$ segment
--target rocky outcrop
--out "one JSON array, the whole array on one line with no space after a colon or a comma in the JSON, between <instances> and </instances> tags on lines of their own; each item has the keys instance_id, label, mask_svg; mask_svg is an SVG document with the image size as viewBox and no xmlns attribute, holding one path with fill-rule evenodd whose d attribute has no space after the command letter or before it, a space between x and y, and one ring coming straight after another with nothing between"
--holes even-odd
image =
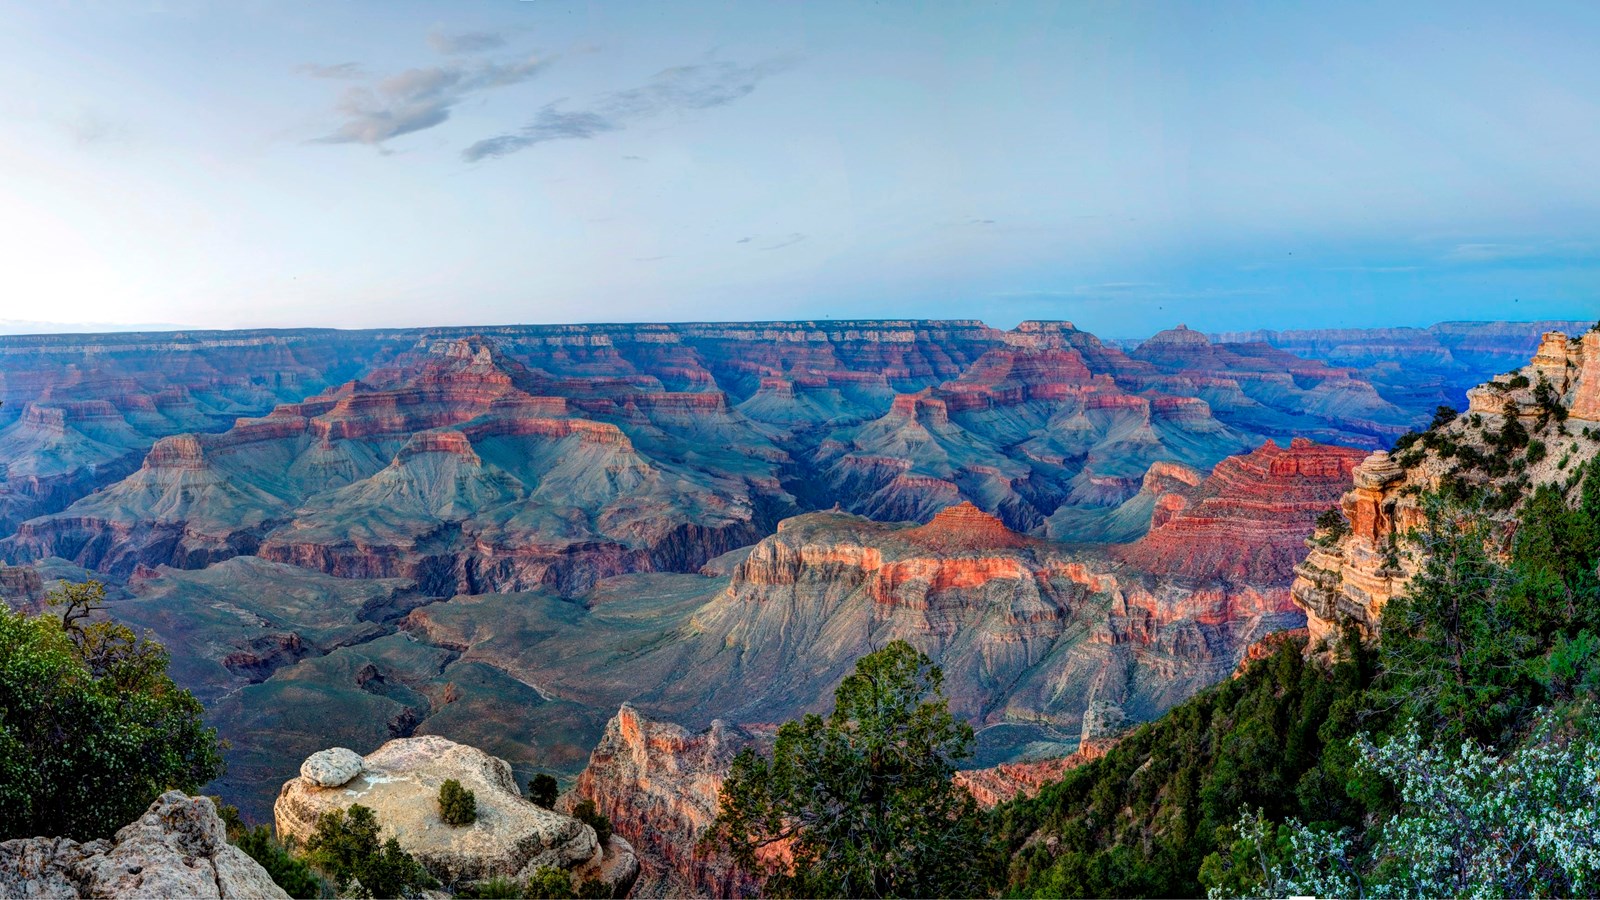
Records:
<instances>
[{"instance_id":1,"label":"rocky outcrop","mask_svg":"<svg viewBox=\"0 0 1600 900\"><path fill-rule=\"evenodd\" d=\"M1539 484L1554 484L1570 494L1578 485L1572 474L1597 451L1596 442L1584 435L1600 410L1590 407L1600 382L1600 331L1590 330L1579 340L1557 331L1543 334L1530 364L1469 390L1467 412L1391 452L1375 451L1352 472L1353 487L1339 501L1347 526L1342 533L1326 532L1312 537L1291 589L1293 599L1307 614L1310 653L1334 643L1346 625L1368 636L1375 635L1383 607L1404 589L1424 562L1405 537L1426 521L1423 496L1448 482L1493 492L1510 492L1494 516L1508 527L1518 501ZM1541 454L1529 455L1523 446L1504 443L1499 437L1512 424L1523 432L1522 442L1537 441Z\"/></svg>"},{"instance_id":2,"label":"rocky outcrop","mask_svg":"<svg viewBox=\"0 0 1600 900\"><path fill-rule=\"evenodd\" d=\"M7 566L0 563L0 601L9 604L15 608L27 607L42 600L45 594L43 581L37 569L27 566Z\"/></svg>"},{"instance_id":3,"label":"rocky outcrop","mask_svg":"<svg viewBox=\"0 0 1600 900\"><path fill-rule=\"evenodd\" d=\"M1004 763L988 768L957 771L954 782L968 791L982 808L988 809L1021 797L1032 797L1046 785L1060 781L1068 771L1086 762L1090 758L1075 753L1069 756L1035 761Z\"/></svg>"},{"instance_id":4,"label":"rocky outcrop","mask_svg":"<svg viewBox=\"0 0 1600 900\"><path fill-rule=\"evenodd\" d=\"M14 839L0 843L0 898L122 898L126 897L215 898L222 900L288 897L261 866L242 851L227 842L225 828L211 799L170 791L160 796L140 818L119 830L112 841L99 840L81 844L65 838Z\"/></svg>"},{"instance_id":5,"label":"rocky outcrop","mask_svg":"<svg viewBox=\"0 0 1600 900\"><path fill-rule=\"evenodd\" d=\"M1296 437L1286 450L1270 440L1252 453L1223 460L1204 481L1190 489L1180 480L1155 500L1149 534L1119 552L1126 558L1147 571L1169 573L1197 579L1245 579L1260 584L1289 583L1318 515L1334 506L1349 485L1352 472L1363 457L1362 450L1318 444Z\"/></svg>"},{"instance_id":6,"label":"rocky outcrop","mask_svg":"<svg viewBox=\"0 0 1600 900\"><path fill-rule=\"evenodd\" d=\"M746 747L769 747L771 732L758 733L717 720L702 732L692 733L675 724L653 721L626 703L606 727L574 789L561 802L568 809L579 800L591 800L610 817L616 831L625 836L641 856L641 874L632 894L637 897L755 897L759 884L730 867L726 860L697 849L697 841L718 813L720 788L735 756Z\"/></svg>"},{"instance_id":7,"label":"rocky outcrop","mask_svg":"<svg viewBox=\"0 0 1600 900\"><path fill-rule=\"evenodd\" d=\"M303 841L313 834L322 813L359 804L373 809L385 837L392 836L444 883L470 882L493 877L526 878L542 865L568 869L579 879L607 874L612 881L631 881L638 869L631 847L620 837L601 846L593 829L573 818L534 805L522 797L508 763L472 747L432 735L391 740L365 758L345 783L336 786L317 782L335 779L355 768L343 754L332 754L339 766L323 765L330 759L316 756L306 763L317 781L303 775L285 783L273 808L279 836ZM477 821L454 828L440 818L437 797L445 779L455 779L476 795Z\"/></svg>"}]
</instances>

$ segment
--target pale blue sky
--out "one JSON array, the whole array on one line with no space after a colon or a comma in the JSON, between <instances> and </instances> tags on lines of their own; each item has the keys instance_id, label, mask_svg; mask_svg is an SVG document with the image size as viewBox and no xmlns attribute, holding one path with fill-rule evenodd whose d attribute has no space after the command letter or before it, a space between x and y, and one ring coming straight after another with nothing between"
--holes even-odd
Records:
<instances>
[{"instance_id":1,"label":"pale blue sky","mask_svg":"<svg viewBox=\"0 0 1600 900\"><path fill-rule=\"evenodd\" d=\"M422 2L0 1L0 319L262 326L855 317L976 317L1004 327L1024 318L1068 318L1107 335L1140 335L1179 321L1207 329L1427 323L1448 318L1600 317L1600 4L962 4Z\"/></svg>"}]
</instances>

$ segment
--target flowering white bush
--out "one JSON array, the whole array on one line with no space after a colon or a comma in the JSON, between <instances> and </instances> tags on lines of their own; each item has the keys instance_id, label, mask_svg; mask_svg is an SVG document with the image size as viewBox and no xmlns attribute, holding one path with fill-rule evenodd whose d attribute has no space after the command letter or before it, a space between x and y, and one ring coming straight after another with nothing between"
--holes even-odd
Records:
<instances>
[{"instance_id":1,"label":"flowering white bush","mask_svg":"<svg viewBox=\"0 0 1600 900\"><path fill-rule=\"evenodd\" d=\"M1395 784L1403 810L1358 839L1349 828L1334 832L1310 828L1292 819L1280 832L1258 812L1247 812L1236 826L1240 845L1256 854L1264 879L1259 888L1265 896L1378 897L1475 897L1595 896L1600 887L1600 744L1589 738L1563 740L1548 723L1504 759L1469 741L1454 754L1426 746L1411 727L1380 748L1363 735L1354 740L1363 766ZM1272 860L1274 845L1281 850L1282 862Z\"/></svg>"}]
</instances>

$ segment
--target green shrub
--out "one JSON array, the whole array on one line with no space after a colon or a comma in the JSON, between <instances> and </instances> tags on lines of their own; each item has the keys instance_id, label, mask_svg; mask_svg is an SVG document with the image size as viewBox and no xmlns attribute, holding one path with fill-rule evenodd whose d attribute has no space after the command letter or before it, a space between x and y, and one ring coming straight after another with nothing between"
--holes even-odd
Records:
<instances>
[{"instance_id":1,"label":"green shrub","mask_svg":"<svg viewBox=\"0 0 1600 900\"><path fill-rule=\"evenodd\" d=\"M97 582L88 582L52 592L49 603L60 613L28 616L0 606L0 839L49 835L84 840L109 836L141 814L158 795L172 788L192 794L224 771L216 730L203 726L201 703L167 676L168 655L162 646L118 623L92 620L102 606L104 590Z\"/></svg>"},{"instance_id":2,"label":"green shrub","mask_svg":"<svg viewBox=\"0 0 1600 900\"><path fill-rule=\"evenodd\" d=\"M265 869L274 882L292 897L307 900L323 897L325 884L312 871L307 863L293 855L290 850L278 842L266 825L260 825L242 831L230 840Z\"/></svg>"},{"instance_id":3,"label":"green shrub","mask_svg":"<svg viewBox=\"0 0 1600 900\"><path fill-rule=\"evenodd\" d=\"M305 845L309 861L334 879L342 893L356 880L372 897L398 897L412 895L423 889L437 887L437 882L416 859L402 849L393 836L380 843L379 836L380 828L370 808L355 803L347 810L331 810L321 815L315 832Z\"/></svg>"},{"instance_id":4,"label":"green shrub","mask_svg":"<svg viewBox=\"0 0 1600 900\"><path fill-rule=\"evenodd\" d=\"M1325 511L1319 515L1315 521L1315 529L1316 539L1319 544L1326 547L1334 545L1342 538L1350 533L1350 526L1341 509L1336 507Z\"/></svg>"},{"instance_id":5,"label":"green shrub","mask_svg":"<svg viewBox=\"0 0 1600 900\"><path fill-rule=\"evenodd\" d=\"M1536 439L1530 441L1526 450L1526 460L1529 465L1536 464L1544 459L1547 454L1547 447L1543 442Z\"/></svg>"},{"instance_id":6,"label":"green shrub","mask_svg":"<svg viewBox=\"0 0 1600 900\"><path fill-rule=\"evenodd\" d=\"M470 824L476 821L477 815L475 794L461 785L457 779L447 779L441 786L438 797L438 802L441 819L447 824L458 827Z\"/></svg>"},{"instance_id":7,"label":"green shrub","mask_svg":"<svg viewBox=\"0 0 1600 900\"><path fill-rule=\"evenodd\" d=\"M529 782L528 788L530 801L543 808L549 809L553 808L558 796L558 784L556 779L550 775L542 773L534 776Z\"/></svg>"},{"instance_id":8,"label":"green shrub","mask_svg":"<svg viewBox=\"0 0 1600 900\"><path fill-rule=\"evenodd\" d=\"M570 873L565 870L548 866L540 866L535 871L525 886L523 896L532 900L572 900L576 897Z\"/></svg>"},{"instance_id":9,"label":"green shrub","mask_svg":"<svg viewBox=\"0 0 1600 900\"><path fill-rule=\"evenodd\" d=\"M575 806L572 813L573 817L593 828L602 844L609 839L612 827L609 818L600 812L592 800L583 800Z\"/></svg>"}]
</instances>

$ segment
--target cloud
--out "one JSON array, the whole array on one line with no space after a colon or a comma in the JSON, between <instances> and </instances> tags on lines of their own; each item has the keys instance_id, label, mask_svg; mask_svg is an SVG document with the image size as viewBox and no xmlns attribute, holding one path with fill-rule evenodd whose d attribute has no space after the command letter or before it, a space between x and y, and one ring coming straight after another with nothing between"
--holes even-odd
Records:
<instances>
[{"instance_id":1,"label":"cloud","mask_svg":"<svg viewBox=\"0 0 1600 900\"><path fill-rule=\"evenodd\" d=\"M98 145L128 141L131 133L127 123L121 120L109 119L94 109L83 109L73 116L59 120L59 127L79 145Z\"/></svg>"},{"instance_id":2,"label":"cloud","mask_svg":"<svg viewBox=\"0 0 1600 900\"><path fill-rule=\"evenodd\" d=\"M1468 263L1482 263L1531 258L1548 255L1557 248L1547 245L1535 245L1496 243L1460 243L1446 252L1443 257L1445 262Z\"/></svg>"},{"instance_id":3,"label":"cloud","mask_svg":"<svg viewBox=\"0 0 1600 900\"><path fill-rule=\"evenodd\" d=\"M377 147L388 139L434 127L448 120L452 109L473 94L526 81L540 73L548 63L535 56L508 63L481 62L471 65L450 65L410 69L384 78L371 85L353 86L345 91L335 108L345 121L333 131L317 140L323 143L358 143Z\"/></svg>"},{"instance_id":4,"label":"cloud","mask_svg":"<svg viewBox=\"0 0 1600 900\"><path fill-rule=\"evenodd\" d=\"M305 63L296 67L294 71L314 78L340 80L353 80L365 77L365 71L358 63L352 62L327 65L314 63Z\"/></svg>"},{"instance_id":5,"label":"cloud","mask_svg":"<svg viewBox=\"0 0 1600 900\"><path fill-rule=\"evenodd\" d=\"M500 157L549 141L589 139L605 133L623 130L635 123L668 112L707 109L728 104L752 93L762 80L789 67L788 61L775 60L746 66L721 61L669 68L659 73L644 86L599 95L587 108L572 110L559 108L564 101L547 104L523 128L475 142L462 153L468 163Z\"/></svg>"},{"instance_id":6,"label":"cloud","mask_svg":"<svg viewBox=\"0 0 1600 900\"><path fill-rule=\"evenodd\" d=\"M757 249L766 250L775 250L790 246L805 240L807 236L801 233L793 233L785 237L770 245L760 247Z\"/></svg>"},{"instance_id":7,"label":"cloud","mask_svg":"<svg viewBox=\"0 0 1600 900\"><path fill-rule=\"evenodd\" d=\"M439 53L447 55L460 55L480 53L501 48L506 45L506 38L499 32L468 32L451 34L436 29L428 35L428 42Z\"/></svg>"}]
</instances>

